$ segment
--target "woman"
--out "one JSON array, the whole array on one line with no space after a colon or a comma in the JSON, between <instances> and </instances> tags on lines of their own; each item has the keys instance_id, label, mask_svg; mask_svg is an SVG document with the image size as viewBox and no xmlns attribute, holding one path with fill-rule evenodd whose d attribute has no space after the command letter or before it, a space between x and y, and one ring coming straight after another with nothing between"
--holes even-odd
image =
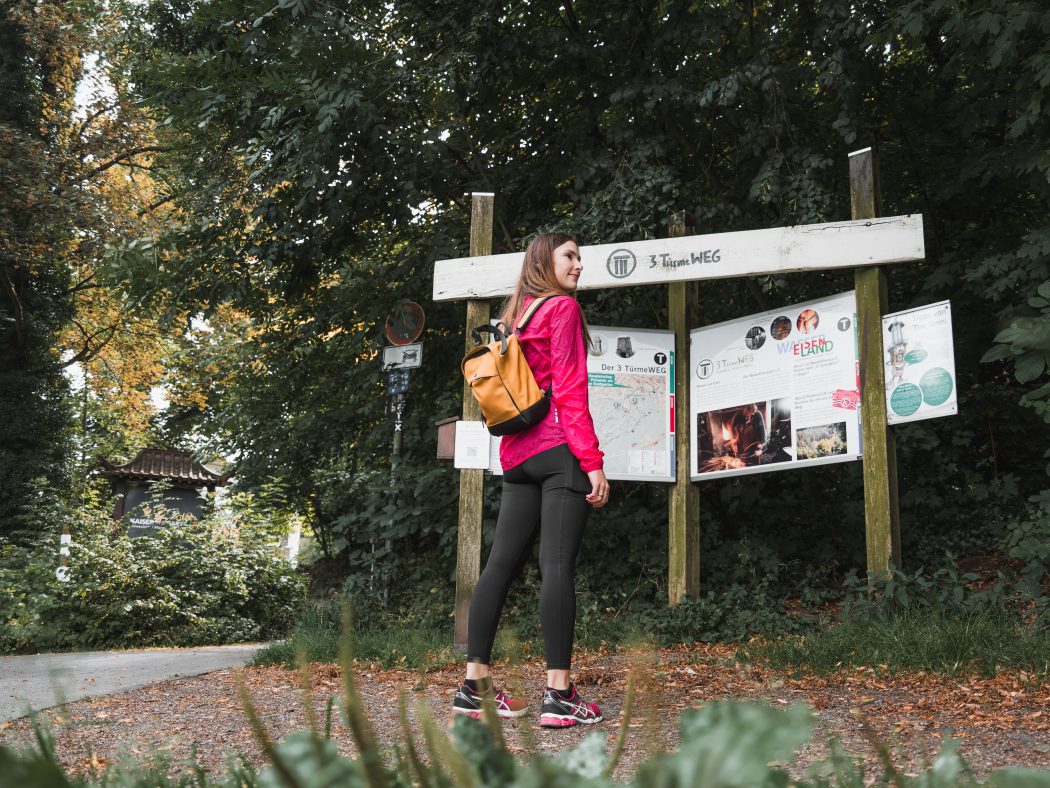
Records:
<instances>
[{"instance_id":1,"label":"woman","mask_svg":"<svg viewBox=\"0 0 1050 788\"><path fill-rule=\"evenodd\" d=\"M562 727L601 722L602 716L597 704L584 702L569 679L576 607L574 579L576 561L589 512L608 503L609 486L588 406L586 361L589 332L574 294L582 268L578 246L569 235L557 232L540 235L528 245L519 281L500 318L512 329L529 304L537 297L552 296L540 306L518 339L540 389L552 388L552 407L544 420L525 431L502 437L499 456L504 471L502 497L493 546L470 603L466 680L456 693L452 711L479 717L481 705L480 693L491 688L489 666L495 633L510 584L524 566L537 535L540 540L540 614L547 664L547 684L541 704L541 726ZM493 697L500 717L520 717L528 711L527 703L498 691Z\"/></svg>"}]
</instances>

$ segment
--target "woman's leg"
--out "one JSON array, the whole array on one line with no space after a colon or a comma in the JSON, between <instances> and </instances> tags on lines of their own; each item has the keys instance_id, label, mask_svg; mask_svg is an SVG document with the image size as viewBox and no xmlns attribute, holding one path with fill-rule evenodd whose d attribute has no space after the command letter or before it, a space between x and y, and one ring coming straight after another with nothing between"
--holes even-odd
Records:
<instances>
[{"instance_id":1,"label":"woman's leg","mask_svg":"<svg viewBox=\"0 0 1050 788\"><path fill-rule=\"evenodd\" d=\"M576 612L575 568L586 524L591 508L584 498L592 486L566 445L550 458L550 466L542 484L540 539L540 562L542 581L540 599L540 614L548 672L548 685L558 689L568 689Z\"/></svg>"},{"instance_id":2,"label":"woman's leg","mask_svg":"<svg viewBox=\"0 0 1050 788\"><path fill-rule=\"evenodd\" d=\"M502 497L492 549L471 599L468 622L468 678L477 679L487 676L495 634L510 585L527 559L536 535L540 519L541 488L515 467L504 475Z\"/></svg>"}]
</instances>

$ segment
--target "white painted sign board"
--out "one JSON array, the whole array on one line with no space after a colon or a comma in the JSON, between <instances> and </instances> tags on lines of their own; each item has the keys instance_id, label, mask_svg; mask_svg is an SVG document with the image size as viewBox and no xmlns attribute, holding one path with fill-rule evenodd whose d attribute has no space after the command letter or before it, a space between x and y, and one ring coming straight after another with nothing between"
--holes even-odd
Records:
<instances>
[{"instance_id":1,"label":"white painted sign board","mask_svg":"<svg viewBox=\"0 0 1050 788\"><path fill-rule=\"evenodd\" d=\"M950 301L943 302L882 316L882 321L888 424L895 424L958 414Z\"/></svg>"},{"instance_id":2,"label":"white painted sign board","mask_svg":"<svg viewBox=\"0 0 1050 788\"><path fill-rule=\"evenodd\" d=\"M856 334L856 299L853 291L713 325L691 331L690 468L693 481L853 460L860 454L858 361Z\"/></svg>"},{"instance_id":3,"label":"white painted sign board","mask_svg":"<svg viewBox=\"0 0 1050 788\"><path fill-rule=\"evenodd\" d=\"M422 352L422 343L413 343L399 346L385 346L383 353L383 370L419 368L421 364Z\"/></svg>"},{"instance_id":4,"label":"white painted sign board","mask_svg":"<svg viewBox=\"0 0 1050 788\"><path fill-rule=\"evenodd\" d=\"M845 268L922 260L925 254L921 214L650 240L581 247L583 268L578 287L582 290L809 270ZM523 252L437 261L435 265L433 297L435 301L509 296L520 274Z\"/></svg>"}]
</instances>

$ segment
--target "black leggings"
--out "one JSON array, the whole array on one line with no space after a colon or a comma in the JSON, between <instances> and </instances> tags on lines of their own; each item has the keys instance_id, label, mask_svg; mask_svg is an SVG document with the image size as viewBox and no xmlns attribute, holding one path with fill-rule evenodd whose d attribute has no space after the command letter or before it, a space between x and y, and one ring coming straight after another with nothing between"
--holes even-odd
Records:
<instances>
[{"instance_id":1,"label":"black leggings","mask_svg":"<svg viewBox=\"0 0 1050 788\"><path fill-rule=\"evenodd\" d=\"M563 444L538 454L504 473L502 497L492 549L471 600L468 623L468 660L489 665L496 630L510 584L523 568L538 533L540 539L539 563L541 575L540 614L548 670L570 668L576 610L574 573L585 525L591 508L584 498L593 489L576 456Z\"/></svg>"}]
</instances>

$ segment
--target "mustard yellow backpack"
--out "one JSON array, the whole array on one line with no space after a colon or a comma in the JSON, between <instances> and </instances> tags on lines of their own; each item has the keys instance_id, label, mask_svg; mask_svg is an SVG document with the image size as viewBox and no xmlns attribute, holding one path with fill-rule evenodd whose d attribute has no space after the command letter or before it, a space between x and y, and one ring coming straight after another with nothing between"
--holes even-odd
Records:
<instances>
[{"instance_id":1,"label":"mustard yellow backpack","mask_svg":"<svg viewBox=\"0 0 1050 788\"><path fill-rule=\"evenodd\" d=\"M478 345L465 355L461 364L463 374L482 411L484 423L491 434L500 436L523 431L536 424L549 413L551 390L541 391L523 353L517 335L528 323L547 297L534 299L525 311L513 332L502 322L477 327L471 331L471 336ZM487 344L483 342L481 332L486 332L494 336L495 340Z\"/></svg>"}]
</instances>

